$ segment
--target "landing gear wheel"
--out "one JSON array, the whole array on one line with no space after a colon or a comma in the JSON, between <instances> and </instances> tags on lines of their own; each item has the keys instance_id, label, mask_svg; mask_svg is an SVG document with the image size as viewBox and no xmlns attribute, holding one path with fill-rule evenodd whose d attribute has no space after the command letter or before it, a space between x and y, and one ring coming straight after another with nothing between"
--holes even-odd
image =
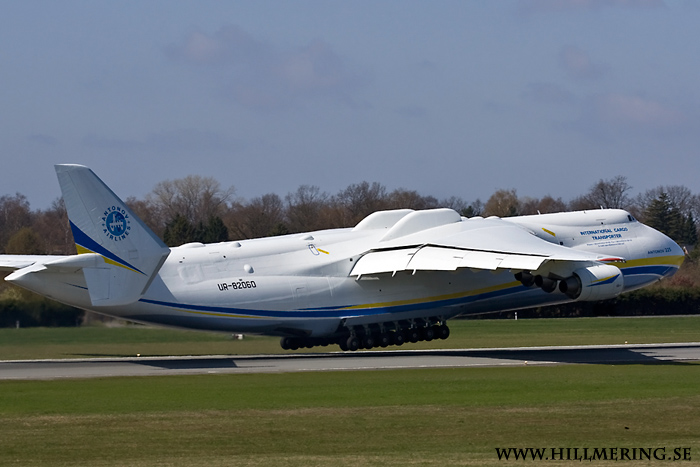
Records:
<instances>
[{"instance_id":1,"label":"landing gear wheel","mask_svg":"<svg viewBox=\"0 0 700 467\"><path fill-rule=\"evenodd\" d=\"M411 342L411 343L415 343L419 341L420 339L420 334L418 329L416 328L412 328L407 331L407 340Z\"/></svg>"},{"instance_id":2,"label":"landing gear wheel","mask_svg":"<svg viewBox=\"0 0 700 467\"><path fill-rule=\"evenodd\" d=\"M421 340L427 341L431 341L435 338L435 333L432 326L428 326L428 327L422 329L421 334Z\"/></svg>"},{"instance_id":3,"label":"landing gear wheel","mask_svg":"<svg viewBox=\"0 0 700 467\"><path fill-rule=\"evenodd\" d=\"M348 350L352 351L356 351L360 348L360 343L358 338L354 336L350 336L347 340L347 344Z\"/></svg>"},{"instance_id":4,"label":"landing gear wheel","mask_svg":"<svg viewBox=\"0 0 700 467\"><path fill-rule=\"evenodd\" d=\"M434 327L436 328L435 336L440 339L446 339L450 336L450 331L449 327L445 324L442 325Z\"/></svg>"},{"instance_id":5,"label":"landing gear wheel","mask_svg":"<svg viewBox=\"0 0 700 467\"><path fill-rule=\"evenodd\" d=\"M392 340L394 345L400 346L404 344L406 339L404 333L401 331L397 331L393 333Z\"/></svg>"},{"instance_id":6,"label":"landing gear wheel","mask_svg":"<svg viewBox=\"0 0 700 467\"><path fill-rule=\"evenodd\" d=\"M339 346L342 351L348 351L349 349L347 345L347 339L341 339L338 343Z\"/></svg>"},{"instance_id":7,"label":"landing gear wheel","mask_svg":"<svg viewBox=\"0 0 700 467\"><path fill-rule=\"evenodd\" d=\"M380 334L377 340L377 344L383 348L385 348L391 345L392 341L391 336L387 333L384 333Z\"/></svg>"},{"instance_id":8,"label":"landing gear wheel","mask_svg":"<svg viewBox=\"0 0 700 467\"><path fill-rule=\"evenodd\" d=\"M366 335L362 340L362 344L365 349L372 349L376 344L374 337L370 335Z\"/></svg>"}]
</instances>

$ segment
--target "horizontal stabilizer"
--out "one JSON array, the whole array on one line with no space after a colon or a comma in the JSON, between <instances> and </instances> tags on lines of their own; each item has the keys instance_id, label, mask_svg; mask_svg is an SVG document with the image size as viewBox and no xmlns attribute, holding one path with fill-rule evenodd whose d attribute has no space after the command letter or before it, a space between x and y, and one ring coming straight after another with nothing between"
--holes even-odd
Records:
<instances>
[{"instance_id":1,"label":"horizontal stabilizer","mask_svg":"<svg viewBox=\"0 0 700 467\"><path fill-rule=\"evenodd\" d=\"M59 256L39 255L0 255L0 271L14 271L28 267L36 263L42 264L48 261L52 261L63 257Z\"/></svg>"}]
</instances>

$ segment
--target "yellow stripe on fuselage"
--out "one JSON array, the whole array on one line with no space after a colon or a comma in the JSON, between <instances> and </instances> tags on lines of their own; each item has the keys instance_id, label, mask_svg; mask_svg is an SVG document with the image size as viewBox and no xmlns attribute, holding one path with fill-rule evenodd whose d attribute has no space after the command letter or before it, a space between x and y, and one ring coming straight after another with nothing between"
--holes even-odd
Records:
<instances>
[{"instance_id":1,"label":"yellow stripe on fuselage","mask_svg":"<svg viewBox=\"0 0 700 467\"><path fill-rule=\"evenodd\" d=\"M232 318L257 319L275 319L270 317L249 315L244 315L234 314L222 312L210 312L189 310L178 308L178 310L187 313L200 315L221 317Z\"/></svg>"},{"instance_id":2,"label":"yellow stripe on fuselage","mask_svg":"<svg viewBox=\"0 0 700 467\"><path fill-rule=\"evenodd\" d=\"M685 256L675 255L672 256L667 256L653 257L630 260L628 260L625 262L623 267L617 266L621 268L619 269L624 269L632 267L648 266L665 265L680 267L684 260L685 260Z\"/></svg>"}]
</instances>

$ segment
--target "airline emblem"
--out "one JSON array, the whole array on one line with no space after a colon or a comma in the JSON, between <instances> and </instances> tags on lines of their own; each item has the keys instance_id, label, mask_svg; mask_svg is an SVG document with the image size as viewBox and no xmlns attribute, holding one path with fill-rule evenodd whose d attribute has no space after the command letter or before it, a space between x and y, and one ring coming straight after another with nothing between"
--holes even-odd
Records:
<instances>
[{"instance_id":1,"label":"airline emblem","mask_svg":"<svg viewBox=\"0 0 700 467\"><path fill-rule=\"evenodd\" d=\"M130 234L130 221L129 216L126 210L120 207L112 206L105 210L101 219L103 231L106 237L112 240L123 240Z\"/></svg>"}]
</instances>

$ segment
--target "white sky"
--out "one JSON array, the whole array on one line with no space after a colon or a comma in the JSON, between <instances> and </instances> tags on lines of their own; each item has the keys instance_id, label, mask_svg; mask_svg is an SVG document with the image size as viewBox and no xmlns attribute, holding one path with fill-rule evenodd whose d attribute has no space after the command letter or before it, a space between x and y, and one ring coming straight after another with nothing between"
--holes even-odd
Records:
<instances>
[{"instance_id":1,"label":"white sky","mask_svg":"<svg viewBox=\"0 0 700 467\"><path fill-rule=\"evenodd\" d=\"M0 1L0 194L26 194L33 208L46 208L59 194L53 163L87 164L122 197L147 195L158 182L194 174L213 177L245 200L271 192L282 196L305 183L332 194L359 181L380 182L390 190L401 187L439 198L454 196L485 201L497 188L516 189L521 196L560 196L566 201L585 192L599 179L625 174L635 193L661 185L683 185L699 193L700 99L700 2L677 0L388 1L176 1Z\"/></svg>"}]
</instances>

